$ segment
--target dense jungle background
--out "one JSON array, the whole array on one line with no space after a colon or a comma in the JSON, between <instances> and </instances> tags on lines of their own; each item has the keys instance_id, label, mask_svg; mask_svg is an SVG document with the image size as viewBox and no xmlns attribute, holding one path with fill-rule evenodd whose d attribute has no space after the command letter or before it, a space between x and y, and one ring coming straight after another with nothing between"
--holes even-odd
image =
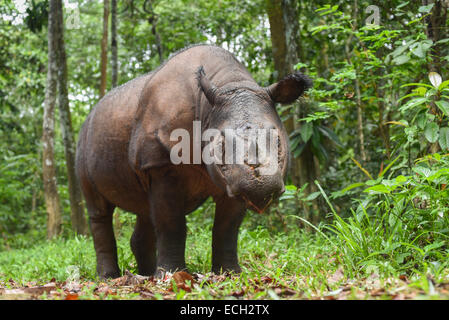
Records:
<instances>
[{"instance_id":1,"label":"dense jungle background","mask_svg":"<svg viewBox=\"0 0 449 320\"><path fill-rule=\"evenodd\" d=\"M449 181L449 0L339 0L335 1L269 0L104 0L0 0L0 298L113 299L119 298L182 299L246 298L259 299L399 299L449 298L449 195L446 187ZM98 280L95 273L95 256L86 213L74 169L74 157L78 132L89 112L108 90L156 68L174 52L194 43L215 44L231 51L248 69L259 84L265 87L297 69L314 79L314 88L296 103L277 107L290 137L292 164L286 193L263 216L248 211L239 238L240 257L243 273L240 277L210 274L211 256L210 249L214 204L208 201L188 217L187 263L191 275L182 274L164 281L139 277L129 242L135 220L133 215L117 209L113 218L123 278L107 282Z\"/></svg>"}]
</instances>

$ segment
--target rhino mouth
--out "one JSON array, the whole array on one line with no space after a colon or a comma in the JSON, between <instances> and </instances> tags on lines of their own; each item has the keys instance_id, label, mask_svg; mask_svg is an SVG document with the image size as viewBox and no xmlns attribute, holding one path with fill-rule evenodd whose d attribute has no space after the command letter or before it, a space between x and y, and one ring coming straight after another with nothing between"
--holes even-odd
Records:
<instances>
[{"instance_id":1,"label":"rhino mouth","mask_svg":"<svg viewBox=\"0 0 449 320\"><path fill-rule=\"evenodd\" d=\"M248 206L248 208L260 214L262 214L270 205L273 201L273 197L271 197L269 201L267 203L263 208L260 208L257 206L246 197L243 194L242 197Z\"/></svg>"},{"instance_id":2,"label":"rhino mouth","mask_svg":"<svg viewBox=\"0 0 449 320\"><path fill-rule=\"evenodd\" d=\"M285 189L283 183L281 188L268 190L260 194L255 190L259 190L258 185L253 188L245 188L241 189L238 184L232 183L234 180L225 173L228 172L228 168L223 168L227 166L214 164L208 167L209 172L215 178L214 180L221 188L229 198L239 199L245 203L247 208L257 213L262 214L271 205L273 201L283 193ZM225 169L224 173L222 169Z\"/></svg>"},{"instance_id":3,"label":"rhino mouth","mask_svg":"<svg viewBox=\"0 0 449 320\"><path fill-rule=\"evenodd\" d=\"M252 201L248 199L248 197L243 194L241 194L235 195L228 184L226 184L226 191L229 198L241 198L246 204L249 209L258 213L261 214L266 210L273 201L273 197L271 197L269 201L264 205L260 207L252 202Z\"/></svg>"}]
</instances>

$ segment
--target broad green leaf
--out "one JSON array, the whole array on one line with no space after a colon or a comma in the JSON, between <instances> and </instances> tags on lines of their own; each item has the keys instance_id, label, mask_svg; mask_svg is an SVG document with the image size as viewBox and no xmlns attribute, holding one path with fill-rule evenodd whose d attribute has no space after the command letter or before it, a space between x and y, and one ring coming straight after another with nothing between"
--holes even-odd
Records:
<instances>
[{"instance_id":1,"label":"broad green leaf","mask_svg":"<svg viewBox=\"0 0 449 320\"><path fill-rule=\"evenodd\" d=\"M400 55L406 50L409 48L409 45L403 45L401 46L400 46L394 50L391 54L394 58Z\"/></svg>"},{"instance_id":2,"label":"broad green leaf","mask_svg":"<svg viewBox=\"0 0 449 320\"><path fill-rule=\"evenodd\" d=\"M352 184L348 186L342 190L340 191L345 192L346 192L353 189L358 187L363 186L366 184L364 183L356 183Z\"/></svg>"},{"instance_id":3,"label":"broad green leaf","mask_svg":"<svg viewBox=\"0 0 449 320\"><path fill-rule=\"evenodd\" d=\"M439 135L439 128L437 124L433 122L427 124L424 130L424 135L427 140L431 143L435 143L438 139Z\"/></svg>"},{"instance_id":4,"label":"broad green leaf","mask_svg":"<svg viewBox=\"0 0 449 320\"><path fill-rule=\"evenodd\" d=\"M332 130L327 127L323 126L318 126L318 130L325 136L330 139L330 140L336 144L341 147L342 145L342 144L338 137Z\"/></svg>"},{"instance_id":5,"label":"broad green leaf","mask_svg":"<svg viewBox=\"0 0 449 320\"><path fill-rule=\"evenodd\" d=\"M449 42L449 38L445 38L445 39L440 40L435 43L437 44L443 44Z\"/></svg>"},{"instance_id":6,"label":"broad green leaf","mask_svg":"<svg viewBox=\"0 0 449 320\"><path fill-rule=\"evenodd\" d=\"M428 168L424 167L421 167L420 166L412 168L412 170L421 176L425 177L425 178L429 177L432 173L432 170Z\"/></svg>"},{"instance_id":7,"label":"broad green leaf","mask_svg":"<svg viewBox=\"0 0 449 320\"><path fill-rule=\"evenodd\" d=\"M381 182L382 178L378 178L375 180L368 180L364 183L369 186L373 186L379 184Z\"/></svg>"},{"instance_id":8,"label":"broad green leaf","mask_svg":"<svg viewBox=\"0 0 449 320\"><path fill-rule=\"evenodd\" d=\"M412 50L412 53L420 58L425 58L426 54L428 50L432 45L432 41L430 40L426 40L419 42L416 44Z\"/></svg>"},{"instance_id":9,"label":"broad green leaf","mask_svg":"<svg viewBox=\"0 0 449 320\"><path fill-rule=\"evenodd\" d=\"M418 93L419 95L424 96L425 96L426 92L427 94L427 89L424 87L419 87L414 90L414 91Z\"/></svg>"},{"instance_id":10,"label":"broad green leaf","mask_svg":"<svg viewBox=\"0 0 449 320\"><path fill-rule=\"evenodd\" d=\"M296 158L300 156L304 149L307 144L305 143L302 144L293 151L293 156Z\"/></svg>"},{"instance_id":11,"label":"broad green leaf","mask_svg":"<svg viewBox=\"0 0 449 320\"><path fill-rule=\"evenodd\" d=\"M421 114L417 117L416 122L418 126L421 130L425 130L424 129L427 123L427 118L426 114Z\"/></svg>"},{"instance_id":12,"label":"broad green leaf","mask_svg":"<svg viewBox=\"0 0 449 320\"><path fill-rule=\"evenodd\" d=\"M401 89L402 88L410 86L426 87L433 89L433 86L427 84L421 83L406 83L408 84L401 85Z\"/></svg>"},{"instance_id":13,"label":"broad green leaf","mask_svg":"<svg viewBox=\"0 0 449 320\"><path fill-rule=\"evenodd\" d=\"M299 143L302 141L300 136L299 135L297 136L292 139L290 139L290 146L291 150L295 150Z\"/></svg>"},{"instance_id":14,"label":"broad green leaf","mask_svg":"<svg viewBox=\"0 0 449 320\"><path fill-rule=\"evenodd\" d=\"M376 185L372 187L365 189L364 192L366 192L373 193L371 192L377 193L386 194L390 193L390 188L387 187L387 186L380 184L381 185Z\"/></svg>"},{"instance_id":15,"label":"broad green leaf","mask_svg":"<svg viewBox=\"0 0 449 320\"><path fill-rule=\"evenodd\" d=\"M405 1L396 6L396 10L400 9L400 8L404 7L409 4L410 1Z\"/></svg>"},{"instance_id":16,"label":"broad green leaf","mask_svg":"<svg viewBox=\"0 0 449 320\"><path fill-rule=\"evenodd\" d=\"M434 5L432 2L431 4L422 6L419 7L418 11L422 13L429 13L432 9Z\"/></svg>"},{"instance_id":17,"label":"broad green leaf","mask_svg":"<svg viewBox=\"0 0 449 320\"><path fill-rule=\"evenodd\" d=\"M410 59L410 57L408 55L404 54L399 56L398 56L394 58L392 62L397 65L401 65L407 63Z\"/></svg>"},{"instance_id":18,"label":"broad green leaf","mask_svg":"<svg viewBox=\"0 0 449 320\"><path fill-rule=\"evenodd\" d=\"M438 179L442 176L448 177L449 171L449 169L448 168L444 168L435 172L431 172L433 173L427 178L428 181L433 182L437 179Z\"/></svg>"},{"instance_id":19,"label":"broad green leaf","mask_svg":"<svg viewBox=\"0 0 449 320\"><path fill-rule=\"evenodd\" d=\"M319 191L317 192L312 193L305 198L304 201L310 201L315 200L320 194L321 196L321 192Z\"/></svg>"},{"instance_id":20,"label":"broad green leaf","mask_svg":"<svg viewBox=\"0 0 449 320\"><path fill-rule=\"evenodd\" d=\"M449 86L449 80L445 80L447 81L443 81L438 87L438 90L441 91L447 87Z\"/></svg>"},{"instance_id":21,"label":"broad green leaf","mask_svg":"<svg viewBox=\"0 0 449 320\"><path fill-rule=\"evenodd\" d=\"M397 183L403 183L409 180L405 177L406 176L400 175L395 178L395 179Z\"/></svg>"},{"instance_id":22,"label":"broad green leaf","mask_svg":"<svg viewBox=\"0 0 449 320\"><path fill-rule=\"evenodd\" d=\"M414 124L413 126L405 128L404 131L406 133L408 141L410 142L414 141L415 137L417 133L417 128Z\"/></svg>"},{"instance_id":23,"label":"broad green leaf","mask_svg":"<svg viewBox=\"0 0 449 320\"><path fill-rule=\"evenodd\" d=\"M418 97L420 98L416 98L409 101L403 106L399 110L403 112L409 109L413 108L419 105L426 103L428 100L427 98L423 97Z\"/></svg>"},{"instance_id":24,"label":"broad green leaf","mask_svg":"<svg viewBox=\"0 0 449 320\"><path fill-rule=\"evenodd\" d=\"M421 90L414 89L412 93L409 94L404 96L397 100L399 102L403 100L411 97L415 97L419 96L421 97L425 95L425 92L424 94L420 94ZM420 88L424 88L422 87L417 87Z\"/></svg>"},{"instance_id":25,"label":"broad green leaf","mask_svg":"<svg viewBox=\"0 0 449 320\"><path fill-rule=\"evenodd\" d=\"M280 201L284 200L293 199L295 198L296 190L297 192L297 187L293 185L287 185L286 187L285 185L285 190L284 194L281 195L279 199Z\"/></svg>"},{"instance_id":26,"label":"broad green leaf","mask_svg":"<svg viewBox=\"0 0 449 320\"><path fill-rule=\"evenodd\" d=\"M424 249L425 252L427 253L431 251L441 247L445 245L446 245L446 241L441 241L439 242L435 242L425 246Z\"/></svg>"},{"instance_id":27,"label":"broad green leaf","mask_svg":"<svg viewBox=\"0 0 449 320\"><path fill-rule=\"evenodd\" d=\"M447 116L449 115L449 102L442 100L438 101L435 101L435 103L440 110Z\"/></svg>"},{"instance_id":28,"label":"broad green leaf","mask_svg":"<svg viewBox=\"0 0 449 320\"><path fill-rule=\"evenodd\" d=\"M302 124L300 128L300 133L304 143L308 142L311 137L313 133L313 123L309 123L305 122L307 123Z\"/></svg>"},{"instance_id":29,"label":"broad green leaf","mask_svg":"<svg viewBox=\"0 0 449 320\"><path fill-rule=\"evenodd\" d=\"M282 194L279 198L279 201L294 199L295 199L295 195L289 194L284 194L286 193Z\"/></svg>"},{"instance_id":30,"label":"broad green leaf","mask_svg":"<svg viewBox=\"0 0 449 320\"><path fill-rule=\"evenodd\" d=\"M444 128L440 128L439 137L438 141L441 148L441 149L445 151L449 149L449 128L447 127L442 127Z\"/></svg>"},{"instance_id":31,"label":"broad green leaf","mask_svg":"<svg viewBox=\"0 0 449 320\"><path fill-rule=\"evenodd\" d=\"M391 227L395 226L396 222L397 224L398 218L395 214L390 213L388 217L388 222L390 226Z\"/></svg>"}]
</instances>

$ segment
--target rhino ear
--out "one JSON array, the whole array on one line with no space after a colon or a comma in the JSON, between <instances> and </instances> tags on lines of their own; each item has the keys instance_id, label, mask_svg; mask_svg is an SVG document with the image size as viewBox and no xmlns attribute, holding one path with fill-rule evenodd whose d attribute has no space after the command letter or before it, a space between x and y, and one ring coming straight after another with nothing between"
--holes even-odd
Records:
<instances>
[{"instance_id":1,"label":"rhino ear","mask_svg":"<svg viewBox=\"0 0 449 320\"><path fill-rule=\"evenodd\" d=\"M205 95L211 105L213 106L219 103L218 94L217 90L218 91L217 87L213 85L213 84L207 77L204 70L203 66L200 66L196 72L196 76L198 83L199 86Z\"/></svg>"},{"instance_id":2,"label":"rhino ear","mask_svg":"<svg viewBox=\"0 0 449 320\"><path fill-rule=\"evenodd\" d=\"M306 91L312 87L313 81L307 76L299 72L297 72L287 76L278 82L273 84L266 88L268 93L274 102L284 104L288 104L292 103Z\"/></svg>"}]
</instances>

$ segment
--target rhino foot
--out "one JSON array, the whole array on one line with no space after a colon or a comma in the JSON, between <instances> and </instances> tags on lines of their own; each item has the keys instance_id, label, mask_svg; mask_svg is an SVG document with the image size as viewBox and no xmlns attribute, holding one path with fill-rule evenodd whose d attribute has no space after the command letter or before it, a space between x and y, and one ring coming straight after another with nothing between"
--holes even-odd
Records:
<instances>
[{"instance_id":1,"label":"rhino foot","mask_svg":"<svg viewBox=\"0 0 449 320\"><path fill-rule=\"evenodd\" d=\"M241 267L237 264L233 264L231 265L227 265L221 266L223 265L217 266L213 266L212 268L212 272L216 274L239 274L242 272Z\"/></svg>"}]
</instances>

